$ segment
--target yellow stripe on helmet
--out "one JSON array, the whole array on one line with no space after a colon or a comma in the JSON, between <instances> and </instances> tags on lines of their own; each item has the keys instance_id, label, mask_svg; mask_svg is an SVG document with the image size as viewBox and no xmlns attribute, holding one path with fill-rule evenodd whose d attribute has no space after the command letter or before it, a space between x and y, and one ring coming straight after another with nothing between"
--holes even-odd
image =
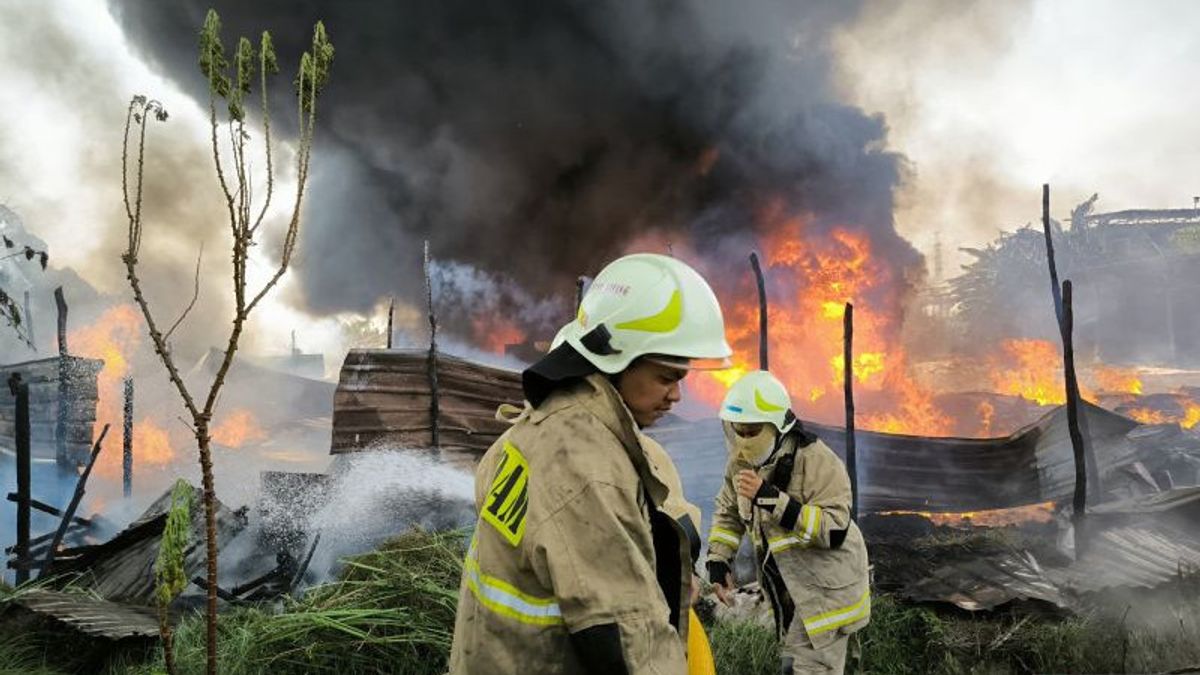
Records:
<instances>
[{"instance_id":1,"label":"yellow stripe on helmet","mask_svg":"<svg viewBox=\"0 0 1200 675\"><path fill-rule=\"evenodd\" d=\"M659 312L654 315L617 324L615 328L620 329L656 333L667 333L676 330L682 322L682 293L677 289L673 293L666 306Z\"/></svg>"}]
</instances>

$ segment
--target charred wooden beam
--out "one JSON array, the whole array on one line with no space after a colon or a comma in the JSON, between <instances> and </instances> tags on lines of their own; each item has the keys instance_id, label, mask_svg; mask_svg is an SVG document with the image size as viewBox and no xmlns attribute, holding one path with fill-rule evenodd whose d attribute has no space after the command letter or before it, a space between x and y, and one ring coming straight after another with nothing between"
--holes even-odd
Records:
<instances>
[{"instance_id":1,"label":"charred wooden beam","mask_svg":"<svg viewBox=\"0 0 1200 675\"><path fill-rule=\"evenodd\" d=\"M846 303L844 313L844 347L843 351L844 369L845 430L846 466L851 486L851 520L856 519L858 507L858 494L857 467L855 433L855 411L853 395L853 307L852 303Z\"/></svg>"},{"instance_id":2,"label":"charred wooden beam","mask_svg":"<svg viewBox=\"0 0 1200 675\"><path fill-rule=\"evenodd\" d=\"M37 352L36 340L34 330L33 318L31 312L30 291L25 289L24 296L24 317L28 340L28 344L34 352Z\"/></svg>"},{"instance_id":3,"label":"charred wooden beam","mask_svg":"<svg viewBox=\"0 0 1200 675\"><path fill-rule=\"evenodd\" d=\"M61 466L65 466L71 463L67 454L66 441L67 417L67 406L70 399L69 378L67 331L68 308L61 285L54 290L57 314L57 332L59 359L58 404L56 420L56 462Z\"/></svg>"},{"instance_id":4,"label":"charred wooden beam","mask_svg":"<svg viewBox=\"0 0 1200 675\"><path fill-rule=\"evenodd\" d=\"M393 341L394 309L394 297L390 299L387 318L386 349L393 349Z\"/></svg>"},{"instance_id":5,"label":"charred wooden beam","mask_svg":"<svg viewBox=\"0 0 1200 675\"><path fill-rule=\"evenodd\" d=\"M436 450L440 447L439 430L439 396L437 372L437 348L436 344L437 326L436 315L433 302L429 242L425 240L424 249L424 271L427 295L428 316L430 327L430 342L427 363L431 398L430 405L431 447Z\"/></svg>"},{"instance_id":6,"label":"charred wooden beam","mask_svg":"<svg viewBox=\"0 0 1200 675\"><path fill-rule=\"evenodd\" d=\"M1043 184L1042 201L1042 219L1050 276L1051 289L1057 325L1061 328L1063 324L1063 303L1056 266L1054 249L1051 230L1049 210L1050 199L1049 184Z\"/></svg>"},{"instance_id":7,"label":"charred wooden beam","mask_svg":"<svg viewBox=\"0 0 1200 675\"><path fill-rule=\"evenodd\" d=\"M44 544L52 540L56 533L56 530L29 539L29 547L31 556ZM68 530L69 533L76 533L88 529L88 527L79 523L79 519L73 519ZM11 556L16 550L16 545L5 547L4 553Z\"/></svg>"},{"instance_id":8,"label":"charred wooden beam","mask_svg":"<svg viewBox=\"0 0 1200 675\"><path fill-rule=\"evenodd\" d=\"M28 384L22 382L20 373L14 373L9 380L9 385L16 400L16 454L17 492L16 557L18 563L27 563L29 549L31 504L31 453L29 413ZM17 567L15 579L18 585L28 581L29 575L28 569L24 567Z\"/></svg>"},{"instance_id":9,"label":"charred wooden beam","mask_svg":"<svg viewBox=\"0 0 1200 675\"><path fill-rule=\"evenodd\" d=\"M241 599L218 585L216 591L217 596L228 603L234 604L241 602ZM192 582L202 590L207 591L208 587L207 581L202 575L197 575L192 578Z\"/></svg>"},{"instance_id":10,"label":"charred wooden beam","mask_svg":"<svg viewBox=\"0 0 1200 675\"><path fill-rule=\"evenodd\" d=\"M1073 330L1072 291L1071 280L1063 281L1062 293L1063 309L1063 324L1064 366L1066 383L1068 427L1075 461L1075 483L1072 520L1074 528L1076 557L1082 556L1087 546L1087 540L1085 519L1088 476L1085 466L1084 442L1079 423L1079 414L1080 400L1076 377L1072 334Z\"/></svg>"},{"instance_id":11,"label":"charred wooden beam","mask_svg":"<svg viewBox=\"0 0 1200 675\"><path fill-rule=\"evenodd\" d=\"M123 449L122 474L123 496L127 499L131 497L132 491L133 463L133 422L134 386L132 378L125 378L124 383L123 428Z\"/></svg>"},{"instance_id":12,"label":"charred wooden beam","mask_svg":"<svg viewBox=\"0 0 1200 675\"><path fill-rule=\"evenodd\" d=\"M85 492L86 483L101 450L103 441L111 425L105 424L93 447L88 463L79 477L71 500L66 509L54 538L49 547L39 573L39 578L46 573L52 563L72 518Z\"/></svg>"},{"instance_id":13,"label":"charred wooden beam","mask_svg":"<svg viewBox=\"0 0 1200 675\"><path fill-rule=\"evenodd\" d=\"M1068 329L1065 324L1063 301L1063 294L1060 287L1051 232L1049 209L1050 201L1049 184L1043 184L1042 205L1042 219L1056 320L1065 347ZM1100 494L1102 490L1098 466L1092 449L1088 417L1084 415L1078 418L1078 424L1081 430L1085 468L1093 489L1093 494ZM1073 395L1077 401L1081 401L1077 381L1066 382L1068 400Z\"/></svg>"},{"instance_id":14,"label":"charred wooden beam","mask_svg":"<svg viewBox=\"0 0 1200 675\"><path fill-rule=\"evenodd\" d=\"M750 261L755 275L759 301L759 366L761 370L768 370L769 359L768 348L768 323L767 300L764 277L757 254L753 252L750 255Z\"/></svg>"},{"instance_id":15,"label":"charred wooden beam","mask_svg":"<svg viewBox=\"0 0 1200 675\"><path fill-rule=\"evenodd\" d=\"M64 512L57 508L34 498L28 500L31 508L41 511L49 515L61 518ZM75 516L72 520L82 526L89 527L92 525L92 521L86 518ZM19 502L19 494L10 492L7 496L8 501Z\"/></svg>"},{"instance_id":16,"label":"charred wooden beam","mask_svg":"<svg viewBox=\"0 0 1200 675\"><path fill-rule=\"evenodd\" d=\"M587 281L587 277L583 276L578 276L576 282L576 303L575 308L576 312L572 319L576 319L582 306L582 302Z\"/></svg>"},{"instance_id":17,"label":"charred wooden beam","mask_svg":"<svg viewBox=\"0 0 1200 675\"><path fill-rule=\"evenodd\" d=\"M304 559L296 570L295 574L291 580L288 590L290 592L294 591L298 586L302 580L310 565L314 554L320 541L321 533L317 532L311 545Z\"/></svg>"}]
</instances>

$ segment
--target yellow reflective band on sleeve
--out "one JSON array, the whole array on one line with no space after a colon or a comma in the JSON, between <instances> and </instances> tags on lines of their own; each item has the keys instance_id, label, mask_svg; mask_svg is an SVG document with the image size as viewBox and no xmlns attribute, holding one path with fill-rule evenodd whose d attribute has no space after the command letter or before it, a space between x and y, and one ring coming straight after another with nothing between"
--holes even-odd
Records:
<instances>
[{"instance_id":1,"label":"yellow reflective band on sleeve","mask_svg":"<svg viewBox=\"0 0 1200 675\"><path fill-rule=\"evenodd\" d=\"M821 507L814 505L803 505L800 521L804 524L804 531L801 536L803 543L807 545L811 543L815 534L819 532L819 528L822 512Z\"/></svg>"},{"instance_id":2,"label":"yellow reflective band on sleeve","mask_svg":"<svg viewBox=\"0 0 1200 675\"><path fill-rule=\"evenodd\" d=\"M710 531L709 542L717 542L729 545L736 548L740 545L740 536L736 533L732 531L715 527Z\"/></svg>"},{"instance_id":3,"label":"yellow reflective band on sleeve","mask_svg":"<svg viewBox=\"0 0 1200 675\"><path fill-rule=\"evenodd\" d=\"M809 636L817 635L857 622L870 614L870 597L868 588L859 601L849 606L804 619L804 626Z\"/></svg>"},{"instance_id":4,"label":"yellow reflective band on sleeve","mask_svg":"<svg viewBox=\"0 0 1200 675\"><path fill-rule=\"evenodd\" d=\"M682 322L682 294L677 288L673 293L666 306L659 312L654 315L621 323L614 326L618 329L657 333L668 333L677 329Z\"/></svg>"},{"instance_id":5,"label":"yellow reflective band on sleeve","mask_svg":"<svg viewBox=\"0 0 1200 675\"><path fill-rule=\"evenodd\" d=\"M480 569L475 557L474 544L464 563L467 584L476 599L486 608L498 614L527 624L543 626L563 624L560 607L552 598L541 598L524 593L507 582L483 573Z\"/></svg>"},{"instance_id":6,"label":"yellow reflective band on sleeve","mask_svg":"<svg viewBox=\"0 0 1200 675\"><path fill-rule=\"evenodd\" d=\"M772 553L776 553L798 546L806 545L806 543L799 538L789 535L782 536L768 539L768 548Z\"/></svg>"}]
</instances>

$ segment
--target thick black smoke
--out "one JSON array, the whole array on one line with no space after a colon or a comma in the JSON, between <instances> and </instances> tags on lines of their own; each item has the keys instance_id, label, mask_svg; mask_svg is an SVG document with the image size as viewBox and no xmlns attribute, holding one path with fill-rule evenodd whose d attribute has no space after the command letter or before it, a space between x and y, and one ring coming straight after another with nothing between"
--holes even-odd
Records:
<instances>
[{"instance_id":1,"label":"thick black smoke","mask_svg":"<svg viewBox=\"0 0 1200 675\"><path fill-rule=\"evenodd\" d=\"M877 251L903 270L919 264L919 255L895 233L892 220L893 193L905 170L903 158L884 151L885 122L835 100L828 42L831 32L857 16L860 4L769 0L748 3L468 0L399 3L272 0L248 3L218 0L227 43L265 28L272 31L282 62L292 68L317 19L323 19L338 50L323 113L299 266L305 305L314 313L367 309L389 293L421 302L421 239L430 239L434 257L476 267L491 277L509 277L537 298L558 297L565 308L578 274L592 274L641 235L687 241L708 260L707 269L726 265L743 273L746 238L766 200L785 199L791 208L814 214L818 227L844 223L868 228ZM196 33L210 2L112 2L112 8L137 47L198 96L207 96L195 62ZM288 77L280 78L277 112L286 110Z\"/></svg>"}]
</instances>

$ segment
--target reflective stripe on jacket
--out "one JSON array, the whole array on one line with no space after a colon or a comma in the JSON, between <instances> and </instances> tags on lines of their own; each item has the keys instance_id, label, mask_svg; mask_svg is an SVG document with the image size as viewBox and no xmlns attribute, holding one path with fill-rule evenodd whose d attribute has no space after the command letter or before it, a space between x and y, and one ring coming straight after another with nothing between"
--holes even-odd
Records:
<instances>
[{"instance_id":1,"label":"reflective stripe on jacket","mask_svg":"<svg viewBox=\"0 0 1200 675\"><path fill-rule=\"evenodd\" d=\"M579 383L554 393L536 409L526 409L482 458L476 470L476 505L480 516L464 567L449 670L456 675L519 673L523 675L590 673L575 651L570 635L596 627L615 625L624 662L629 674L680 675L686 674L685 643L691 572L690 545L677 519L685 509L671 498L668 482L679 481L667 456L647 449L628 411L605 376L593 375ZM676 507L673 518L664 512L669 502Z\"/></svg>"}]
</instances>

